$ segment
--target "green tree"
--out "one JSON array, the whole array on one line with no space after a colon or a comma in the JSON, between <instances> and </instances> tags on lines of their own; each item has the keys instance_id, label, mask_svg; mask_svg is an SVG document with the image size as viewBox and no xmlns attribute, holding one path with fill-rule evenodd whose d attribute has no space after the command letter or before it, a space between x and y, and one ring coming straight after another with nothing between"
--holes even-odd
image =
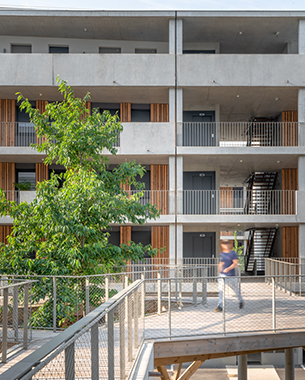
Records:
<instances>
[{"instance_id":1,"label":"green tree","mask_svg":"<svg viewBox=\"0 0 305 380\"><path fill-rule=\"evenodd\" d=\"M155 219L159 214L155 206L140 203L141 191L131 196L122 189L122 184L132 184L136 189L143 190L143 185L135 179L144 175L144 168L134 162L124 162L112 171L108 170L108 158L103 152L107 151L115 156L117 150L114 146L122 127L117 115L112 116L107 110L101 115L96 109L90 114L85 104L90 98L89 92L83 99L75 97L73 90L66 82L58 80L59 90L63 97L62 102L48 103L43 114L33 107L20 93L17 100L22 101L20 108L26 111L35 127L37 135L43 142L33 146L40 152L46 153L45 164L57 163L66 167L66 172L61 175L52 174L50 179L37 184L37 196L32 203L18 203L7 200L2 190L0 201L0 215L10 215L14 221L12 232L8 239L8 245L1 244L0 249L1 255L0 272L8 274L36 275L85 275L96 274L110 271L114 266L123 265L129 260L139 260L147 253L153 255L157 252L150 247L132 243L128 245L115 246L110 244L108 231L113 223L124 224L128 222L135 224L142 224L149 219ZM71 286L63 296L63 304L73 308L72 299L67 292L71 291ZM47 285L44 292L37 297L47 296ZM31 259L34 251L37 259Z\"/></svg>"}]
</instances>

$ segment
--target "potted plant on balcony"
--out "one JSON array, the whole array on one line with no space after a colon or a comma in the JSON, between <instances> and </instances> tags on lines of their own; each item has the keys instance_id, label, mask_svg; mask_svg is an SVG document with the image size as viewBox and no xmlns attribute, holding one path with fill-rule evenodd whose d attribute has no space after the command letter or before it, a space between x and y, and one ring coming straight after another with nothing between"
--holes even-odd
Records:
<instances>
[{"instance_id":1,"label":"potted plant on balcony","mask_svg":"<svg viewBox=\"0 0 305 380\"><path fill-rule=\"evenodd\" d=\"M14 186L16 190L23 191L27 191L31 190L31 183L27 181L22 181L24 182L20 182L18 183L14 182Z\"/></svg>"}]
</instances>

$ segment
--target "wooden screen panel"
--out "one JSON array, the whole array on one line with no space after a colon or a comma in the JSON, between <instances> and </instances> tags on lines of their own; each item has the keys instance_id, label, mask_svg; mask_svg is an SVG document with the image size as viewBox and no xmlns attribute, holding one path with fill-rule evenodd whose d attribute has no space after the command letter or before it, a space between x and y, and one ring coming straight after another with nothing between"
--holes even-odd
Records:
<instances>
[{"instance_id":1,"label":"wooden screen panel","mask_svg":"<svg viewBox=\"0 0 305 380\"><path fill-rule=\"evenodd\" d=\"M120 121L123 122L131 122L131 103L121 103L120 106Z\"/></svg>"},{"instance_id":2,"label":"wooden screen panel","mask_svg":"<svg viewBox=\"0 0 305 380\"><path fill-rule=\"evenodd\" d=\"M156 256L152 259L152 264L157 265L164 263L168 263L166 262L169 258L169 226L154 226L152 227L151 228L151 242L152 248L156 248L158 249L165 248L165 249L162 253L158 252Z\"/></svg>"},{"instance_id":3,"label":"wooden screen panel","mask_svg":"<svg viewBox=\"0 0 305 380\"><path fill-rule=\"evenodd\" d=\"M36 100L36 108L41 114L45 112L46 104L47 106L47 101L42 100L38 100L37 102ZM38 138L37 133L36 136L36 143L39 144L40 144L46 141L46 138L44 137Z\"/></svg>"},{"instance_id":4,"label":"wooden screen panel","mask_svg":"<svg viewBox=\"0 0 305 380\"><path fill-rule=\"evenodd\" d=\"M169 108L168 104L151 104L151 122L169 122Z\"/></svg>"},{"instance_id":5,"label":"wooden screen panel","mask_svg":"<svg viewBox=\"0 0 305 380\"><path fill-rule=\"evenodd\" d=\"M299 257L299 228L300 227L297 226L293 227L283 227L283 257L286 258L295 258Z\"/></svg>"},{"instance_id":6,"label":"wooden screen panel","mask_svg":"<svg viewBox=\"0 0 305 380\"><path fill-rule=\"evenodd\" d=\"M282 172L282 190L298 190L298 169L283 169ZM296 212L296 199L295 194L291 194L290 192L283 192L282 206L283 214L295 214Z\"/></svg>"},{"instance_id":7,"label":"wooden screen panel","mask_svg":"<svg viewBox=\"0 0 305 380\"><path fill-rule=\"evenodd\" d=\"M36 186L38 182L42 182L42 181L50 179L49 178L48 167L49 166L42 163L36 163Z\"/></svg>"},{"instance_id":8,"label":"wooden screen panel","mask_svg":"<svg viewBox=\"0 0 305 380\"><path fill-rule=\"evenodd\" d=\"M283 112L282 113L282 123L283 121L282 130L282 145L285 146L296 146L298 145L297 136L297 126L298 118L298 111L285 111ZM292 122L294 124L289 124Z\"/></svg>"},{"instance_id":9,"label":"wooden screen panel","mask_svg":"<svg viewBox=\"0 0 305 380\"><path fill-rule=\"evenodd\" d=\"M6 196L8 200L14 201L15 199L15 189L14 185L15 179L15 163L0 163L0 188L6 191Z\"/></svg>"},{"instance_id":10,"label":"wooden screen panel","mask_svg":"<svg viewBox=\"0 0 305 380\"><path fill-rule=\"evenodd\" d=\"M8 244L8 242L7 237L11 234L12 230L12 225L0 225L0 242L4 244Z\"/></svg>"},{"instance_id":11,"label":"wooden screen panel","mask_svg":"<svg viewBox=\"0 0 305 380\"><path fill-rule=\"evenodd\" d=\"M120 244L128 244L131 240L131 226L120 226Z\"/></svg>"},{"instance_id":12,"label":"wooden screen panel","mask_svg":"<svg viewBox=\"0 0 305 380\"><path fill-rule=\"evenodd\" d=\"M232 209L233 207L233 187L220 187L220 208L226 209L228 208Z\"/></svg>"},{"instance_id":13,"label":"wooden screen panel","mask_svg":"<svg viewBox=\"0 0 305 380\"><path fill-rule=\"evenodd\" d=\"M164 215L168 214L169 202L168 198L169 182L169 165L151 165L151 203L155 205L159 208L161 214Z\"/></svg>"},{"instance_id":14,"label":"wooden screen panel","mask_svg":"<svg viewBox=\"0 0 305 380\"><path fill-rule=\"evenodd\" d=\"M15 146L15 122L16 108L15 100L10 100L0 99L0 146Z\"/></svg>"}]
</instances>

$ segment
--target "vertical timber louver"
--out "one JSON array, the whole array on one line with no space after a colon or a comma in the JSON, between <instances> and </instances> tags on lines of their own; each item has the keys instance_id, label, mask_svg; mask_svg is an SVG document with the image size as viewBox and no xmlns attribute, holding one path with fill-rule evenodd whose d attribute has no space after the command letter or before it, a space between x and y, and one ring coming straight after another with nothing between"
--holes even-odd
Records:
<instances>
[{"instance_id":1,"label":"vertical timber louver","mask_svg":"<svg viewBox=\"0 0 305 380\"><path fill-rule=\"evenodd\" d=\"M15 200L15 189L14 185L15 179L15 163L0 163L0 188L6 191L7 191L7 199L11 200L11 201Z\"/></svg>"},{"instance_id":2,"label":"vertical timber louver","mask_svg":"<svg viewBox=\"0 0 305 380\"><path fill-rule=\"evenodd\" d=\"M49 179L48 170L48 165L46 165L43 163L36 163L36 186L38 182L43 182L41 181L47 180Z\"/></svg>"},{"instance_id":3,"label":"vertical timber louver","mask_svg":"<svg viewBox=\"0 0 305 380\"><path fill-rule=\"evenodd\" d=\"M283 257L289 258L292 257L294 258L299 257L299 226L294 226L292 227L283 227ZM298 169L282 169L282 190L298 190ZM296 213L295 206L295 196L291 199L288 197L284 197L283 204L283 213L292 214Z\"/></svg>"},{"instance_id":4,"label":"vertical timber louver","mask_svg":"<svg viewBox=\"0 0 305 380\"><path fill-rule=\"evenodd\" d=\"M8 243L7 238L7 236L11 234L12 230L12 226L10 225L0 225L0 242L4 244L6 244Z\"/></svg>"},{"instance_id":5,"label":"vertical timber louver","mask_svg":"<svg viewBox=\"0 0 305 380\"><path fill-rule=\"evenodd\" d=\"M220 187L220 209L224 209L227 208L232 209L233 207L233 187ZM233 236L233 231L221 231L220 234L222 236Z\"/></svg>"},{"instance_id":6,"label":"vertical timber louver","mask_svg":"<svg viewBox=\"0 0 305 380\"><path fill-rule=\"evenodd\" d=\"M120 244L128 244L129 241L131 241L131 226L121 226L120 229Z\"/></svg>"},{"instance_id":7,"label":"vertical timber louver","mask_svg":"<svg viewBox=\"0 0 305 380\"><path fill-rule=\"evenodd\" d=\"M298 128L296 123L298 122L298 111L285 111L283 112L282 113L282 120L283 124L282 131L282 145L285 146L296 146L298 145L297 136L297 128ZM292 122L294 124L289 124Z\"/></svg>"},{"instance_id":8,"label":"vertical timber louver","mask_svg":"<svg viewBox=\"0 0 305 380\"><path fill-rule=\"evenodd\" d=\"M164 215L168 214L168 201L169 179L169 169L168 165L151 165L151 188L152 192L151 199L151 203L157 206L160 211L160 213ZM158 259L162 258L167 259L169 256L169 226L154 226L151 228L152 244L151 242L153 248L157 248L159 249L164 247L165 251L161 254L156 255L153 261L156 265L158 263Z\"/></svg>"},{"instance_id":9,"label":"vertical timber louver","mask_svg":"<svg viewBox=\"0 0 305 380\"><path fill-rule=\"evenodd\" d=\"M0 146L15 146L15 117L16 115L15 100L10 100L0 99Z\"/></svg>"},{"instance_id":10,"label":"vertical timber louver","mask_svg":"<svg viewBox=\"0 0 305 380\"><path fill-rule=\"evenodd\" d=\"M121 103L120 106L120 121L123 122L131 122L131 103Z\"/></svg>"},{"instance_id":11,"label":"vertical timber louver","mask_svg":"<svg viewBox=\"0 0 305 380\"><path fill-rule=\"evenodd\" d=\"M151 104L151 122L168 122L169 120L169 108L168 104Z\"/></svg>"}]
</instances>

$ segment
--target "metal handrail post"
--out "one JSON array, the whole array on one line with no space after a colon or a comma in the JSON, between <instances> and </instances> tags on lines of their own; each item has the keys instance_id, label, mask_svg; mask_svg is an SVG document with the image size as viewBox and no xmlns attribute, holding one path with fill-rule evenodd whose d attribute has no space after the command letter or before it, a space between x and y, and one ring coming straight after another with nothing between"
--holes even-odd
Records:
<instances>
[{"instance_id":1,"label":"metal handrail post","mask_svg":"<svg viewBox=\"0 0 305 380\"><path fill-rule=\"evenodd\" d=\"M196 268L193 268L193 304L194 304L196 308L197 306L197 285L196 272Z\"/></svg>"},{"instance_id":2,"label":"metal handrail post","mask_svg":"<svg viewBox=\"0 0 305 380\"><path fill-rule=\"evenodd\" d=\"M157 312L160 316L161 312L161 277L160 272L157 272Z\"/></svg>"},{"instance_id":3,"label":"metal handrail post","mask_svg":"<svg viewBox=\"0 0 305 380\"><path fill-rule=\"evenodd\" d=\"M27 349L28 343L28 321L29 297L29 284L25 284L24 287L24 312L23 331L23 348L26 349Z\"/></svg>"},{"instance_id":4,"label":"metal handrail post","mask_svg":"<svg viewBox=\"0 0 305 380\"><path fill-rule=\"evenodd\" d=\"M57 328L56 327L56 309L57 298L56 289L56 278L54 275L53 280L53 332L56 332Z\"/></svg>"},{"instance_id":5,"label":"metal handrail post","mask_svg":"<svg viewBox=\"0 0 305 380\"><path fill-rule=\"evenodd\" d=\"M225 277L222 277L223 282L222 284L223 288L222 301L223 311L222 309L223 325L223 332L224 336L226 332L225 319Z\"/></svg>"},{"instance_id":6,"label":"metal handrail post","mask_svg":"<svg viewBox=\"0 0 305 380\"><path fill-rule=\"evenodd\" d=\"M125 317L124 315L125 311L125 307L124 302L121 302L119 306L119 324L120 344L120 378L121 380L125 380Z\"/></svg>"},{"instance_id":7,"label":"metal handrail post","mask_svg":"<svg viewBox=\"0 0 305 380\"><path fill-rule=\"evenodd\" d=\"M132 294L131 294L126 297L127 303L127 326L128 344L128 360L129 362L132 361L133 352L132 339Z\"/></svg>"},{"instance_id":8,"label":"metal handrail post","mask_svg":"<svg viewBox=\"0 0 305 380\"><path fill-rule=\"evenodd\" d=\"M274 333L276 330L276 307L275 290L275 279L276 278L272 277L272 329Z\"/></svg>"},{"instance_id":9,"label":"metal handrail post","mask_svg":"<svg viewBox=\"0 0 305 380\"><path fill-rule=\"evenodd\" d=\"M75 344L73 341L65 350L65 380L75 380Z\"/></svg>"},{"instance_id":10,"label":"metal handrail post","mask_svg":"<svg viewBox=\"0 0 305 380\"><path fill-rule=\"evenodd\" d=\"M182 276L181 269L179 269L179 307L178 307L180 311L182 307L182 279L181 274Z\"/></svg>"},{"instance_id":11,"label":"metal handrail post","mask_svg":"<svg viewBox=\"0 0 305 380\"><path fill-rule=\"evenodd\" d=\"M206 303L207 299L207 269L205 266L203 269L202 286L202 304L204 305Z\"/></svg>"},{"instance_id":12,"label":"metal handrail post","mask_svg":"<svg viewBox=\"0 0 305 380\"><path fill-rule=\"evenodd\" d=\"M133 294L134 302L134 348L137 349L139 345L138 342L138 318L139 314L138 301L138 291L139 290L135 289Z\"/></svg>"},{"instance_id":13,"label":"metal handrail post","mask_svg":"<svg viewBox=\"0 0 305 380\"><path fill-rule=\"evenodd\" d=\"M89 289L90 286L89 281L89 277L86 277L85 282L85 299L86 311L86 315L89 314L90 310L89 305L89 296L90 298Z\"/></svg>"},{"instance_id":14,"label":"metal handrail post","mask_svg":"<svg viewBox=\"0 0 305 380\"><path fill-rule=\"evenodd\" d=\"M99 380L99 339L98 322L91 327L90 335L91 333L91 379L94 380Z\"/></svg>"},{"instance_id":15,"label":"metal handrail post","mask_svg":"<svg viewBox=\"0 0 305 380\"><path fill-rule=\"evenodd\" d=\"M16 343L18 340L18 287L14 287L13 290L13 327Z\"/></svg>"},{"instance_id":16,"label":"metal handrail post","mask_svg":"<svg viewBox=\"0 0 305 380\"><path fill-rule=\"evenodd\" d=\"M169 279L168 282L168 313L169 321L168 319L169 325L169 337L171 340L171 279Z\"/></svg>"},{"instance_id":17,"label":"metal handrail post","mask_svg":"<svg viewBox=\"0 0 305 380\"><path fill-rule=\"evenodd\" d=\"M108 313L108 320L107 324L108 330L107 338L108 342L108 380L113 380L115 379L114 368L114 309L111 309Z\"/></svg>"},{"instance_id":18,"label":"metal handrail post","mask_svg":"<svg viewBox=\"0 0 305 380\"><path fill-rule=\"evenodd\" d=\"M7 339L8 319L8 288L4 288L6 289L3 289L3 321L2 340L2 363L6 363L7 357Z\"/></svg>"}]
</instances>

